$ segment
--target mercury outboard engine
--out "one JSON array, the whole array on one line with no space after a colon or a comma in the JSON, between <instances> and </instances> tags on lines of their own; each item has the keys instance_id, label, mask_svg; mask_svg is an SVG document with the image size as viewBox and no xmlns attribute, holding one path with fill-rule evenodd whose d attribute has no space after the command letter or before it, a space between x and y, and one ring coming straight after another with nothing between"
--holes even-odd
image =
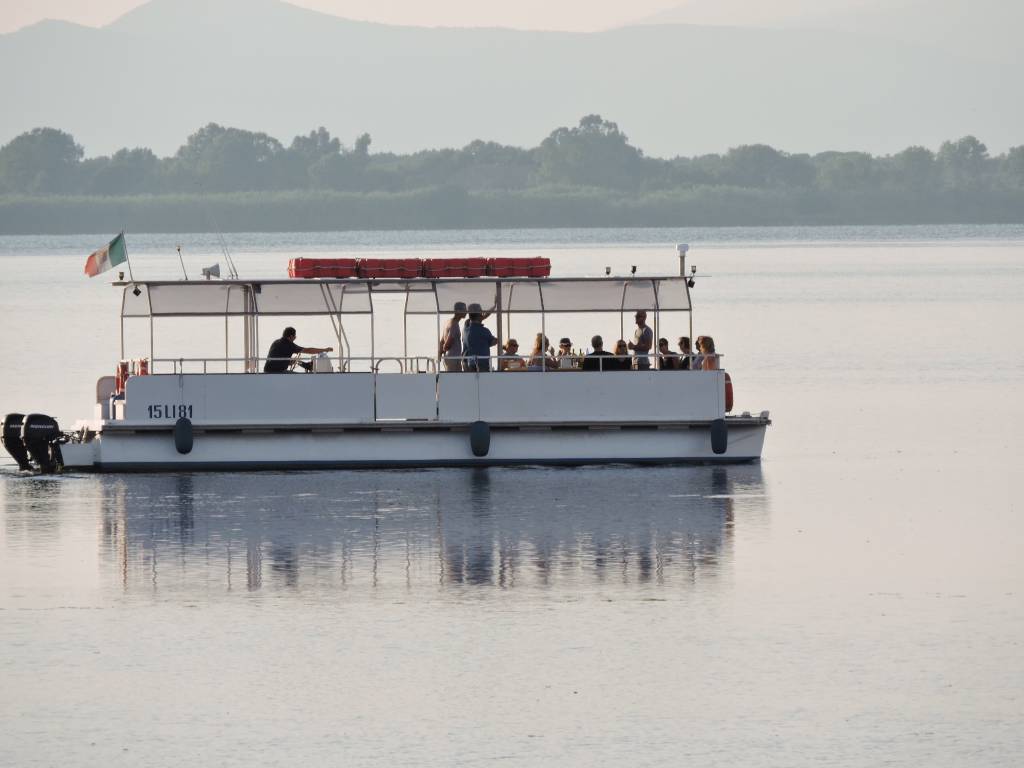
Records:
<instances>
[{"instance_id":1,"label":"mercury outboard engine","mask_svg":"<svg viewBox=\"0 0 1024 768\"><path fill-rule=\"evenodd\" d=\"M61 432L57 421L51 417L41 414L30 414L25 417L22 427L21 438L24 446L32 460L43 474L52 474L63 468L63 459L60 447Z\"/></svg>"},{"instance_id":2,"label":"mercury outboard engine","mask_svg":"<svg viewBox=\"0 0 1024 768\"><path fill-rule=\"evenodd\" d=\"M6 415L3 421L2 434L0 434L0 441L16 462L21 471L31 471L31 466L26 448L21 437L24 415L16 413Z\"/></svg>"}]
</instances>

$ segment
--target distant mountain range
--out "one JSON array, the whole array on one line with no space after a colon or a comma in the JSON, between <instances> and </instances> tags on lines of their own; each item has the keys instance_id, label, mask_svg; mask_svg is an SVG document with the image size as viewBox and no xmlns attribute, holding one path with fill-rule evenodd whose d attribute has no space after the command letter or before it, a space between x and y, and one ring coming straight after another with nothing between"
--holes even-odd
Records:
<instances>
[{"instance_id":1,"label":"distant mountain range","mask_svg":"<svg viewBox=\"0 0 1024 768\"><path fill-rule=\"evenodd\" d=\"M842 22L811 25L790 20L752 28L675 23L695 14L693 3L652 23L590 34L501 30L398 27L346 20L270 0L153 0L100 30L61 22L44 22L0 37L0 144L33 127L47 125L71 132L91 156L126 146L146 146L171 154L195 128L210 121L267 132L285 141L320 125L349 140L366 130L374 137L373 151L463 145L476 138L533 146L556 124L574 124L582 114L597 113L616 121L647 154L665 156L720 151L737 144L761 142L792 151L859 149L881 153L973 132L998 151L1024 142L1024 101L1018 97L1024 66L1011 40L1022 26L1007 27L1019 10L1013 3L974 0L954 42L934 22L935 8L959 7L960 0L930 0L917 37L896 33L904 22L883 24L863 8ZM906 0L902 19L912 19L916 0ZM1002 5L1015 6L999 17L985 15Z\"/></svg>"}]
</instances>

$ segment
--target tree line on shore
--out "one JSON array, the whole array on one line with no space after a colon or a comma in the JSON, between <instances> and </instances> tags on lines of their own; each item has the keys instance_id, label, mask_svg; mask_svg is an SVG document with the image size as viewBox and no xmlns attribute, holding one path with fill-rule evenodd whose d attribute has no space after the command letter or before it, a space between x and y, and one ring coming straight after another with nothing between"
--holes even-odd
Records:
<instances>
[{"instance_id":1,"label":"tree line on shore","mask_svg":"<svg viewBox=\"0 0 1024 768\"><path fill-rule=\"evenodd\" d=\"M631 225L818 223L914 223L1024 220L1024 144L995 156L973 135L944 142L936 152L918 145L884 157L862 152L787 153L765 145L745 145L717 154L663 159L645 156L613 122L589 114L577 126L557 128L533 149L475 141L460 149L423 150L409 154L371 153L371 137L363 133L348 147L322 127L285 145L267 134L210 124L193 133L171 157L161 158L147 148L122 149L108 156L88 158L70 134L51 128L38 128L22 134L0 148L0 232L30 226L15 220L59 211L78 216L134 213L162 229L200 225L195 197L202 197L241 228L272 220L276 228L348 228L366 220L393 227L448 226L554 226Z\"/></svg>"}]
</instances>

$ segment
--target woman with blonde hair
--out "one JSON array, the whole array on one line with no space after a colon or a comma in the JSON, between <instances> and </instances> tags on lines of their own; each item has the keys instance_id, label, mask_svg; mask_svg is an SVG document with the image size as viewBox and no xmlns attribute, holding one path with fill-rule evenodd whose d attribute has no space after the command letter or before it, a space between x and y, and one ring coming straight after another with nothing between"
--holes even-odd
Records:
<instances>
[{"instance_id":1,"label":"woman with blonde hair","mask_svg":"<svg viewBox=\"0 0 1024 768\"><path fill-rule=\"evenodd\" d=\"M703 336L698 339L698 350L702 356L701 369L707 371L720 370L719 358L716 352L715 345L713 338L709 336Z\"/></svg>"},{"instance_id":2,"label":"woman with blonde hair","mask_svg":"<svg viewBox=\"0 0 1024 768\"><path fill-rule=\"evenodd\" d=\"M528 370L533 371L538 371L542 370L546 367L550 369L558 367L558 363L554 356L554 351L550 346L548 338L542 333L538 333L535 338L534 344L528 362Z\"/></svg>"},{"instance_id":3,"label":"woman with blonde hair","mask_svg":"<svg viewBox=\"0 0 1024 768\"><path fill-rule=\"evenodd\" d=\"M504 346L503 353L500 357L498 363L498 371L517 371L526 368L525 362L522 357L518 354L519 345L516 339L509 339Z\"/></svg>"}]
</instances>

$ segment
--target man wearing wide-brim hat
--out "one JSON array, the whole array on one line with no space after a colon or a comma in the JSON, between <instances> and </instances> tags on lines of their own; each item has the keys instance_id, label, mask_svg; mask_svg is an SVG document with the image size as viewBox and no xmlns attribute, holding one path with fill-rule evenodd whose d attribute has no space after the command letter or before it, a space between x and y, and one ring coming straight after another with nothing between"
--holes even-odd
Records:
<instances>
[{"instance_id":1,"label":"man wearing wide-brim hat","mask_svg":"<svg viewBox=\"0 0 1024 768\"><path fill-rule=\"evenodd\" d=\"M444 363L445 370L449 372L463 371L463 342L460 324L461 320L466 317L467 307L464 302L459 301L454 303L453 310L454 314L445 327L439 346L439 351Z\"/></svg>"},{"instance_id":2,"label":"man wearing wide-brim hat","mask_svg":"<svg viewBox=\"0 0 1024 768\"><path fill-rule=\"evenodd\" d=\"M468 308L470 324L465 341L465 354L467 358L467 370L485 372L490 370L490 349L498 344L498 339L483 324L484 313L479 303L471 303Z\"/></svg>"}]
</instances>

